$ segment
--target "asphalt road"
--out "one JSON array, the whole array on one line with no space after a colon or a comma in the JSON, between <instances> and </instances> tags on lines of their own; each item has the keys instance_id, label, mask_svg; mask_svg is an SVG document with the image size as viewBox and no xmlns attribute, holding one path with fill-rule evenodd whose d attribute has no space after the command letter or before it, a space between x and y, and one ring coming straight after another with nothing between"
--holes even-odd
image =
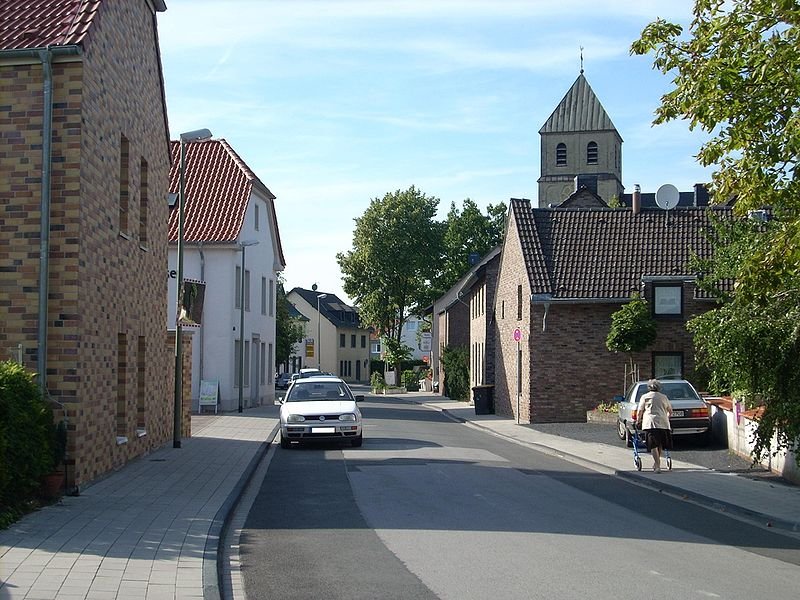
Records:
<instances>
[{"instance_id":1,"label":"asphalt road","mask_svg":"<svg viewBox=\"0 0 800 600\"><path fill-rule=\"evenodd\" d=\"M596 599L720 597L741 600L762 597L768 588L770 597L794 597L800 572L800 542L650 490L531 449L449 419L438 412L400 399L371 397L362 406L366 421L363 448L329 445L276 449L246 520L240 540L240 559L247 600L281 598L380 599L572 599L590 595Z\"/></svg>"}]
</instances>

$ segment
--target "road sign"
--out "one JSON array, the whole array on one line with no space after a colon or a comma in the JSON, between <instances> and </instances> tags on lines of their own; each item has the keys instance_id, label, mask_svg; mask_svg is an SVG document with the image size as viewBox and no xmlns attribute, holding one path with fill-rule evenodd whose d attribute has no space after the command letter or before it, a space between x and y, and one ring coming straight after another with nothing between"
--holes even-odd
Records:
<instances>
[{"instance_id":1,"label":"road sign","mask_svg":"<svg viewBox=\"0 0 800 600\"><path fill-rule=\"evenodd\" d=\"M424 332L420 334L419 347L420 351L425 352L430 352L431 350L432 334L429 332Z\"/></svg>"},{"instance_id":2,"label":"road sign","mask_svg":"<svg viewBox=\"0 0 800 600\"><path fill-rule=\"evenodd\" d=\"M515 341L519 342L520 341L522 336L520 328L515 328L513 336Z\"/></svg>"},{"instance_id":3,"label":"road sign","mask_svg":"<svg viewBox=\"0 0 800 600\"><path fill-rule=\"evenodd\" d=\"M423 362L427 364L429 361L429 357L426 355L425 354L422 358Z\"/></svg>"}]
</instances>

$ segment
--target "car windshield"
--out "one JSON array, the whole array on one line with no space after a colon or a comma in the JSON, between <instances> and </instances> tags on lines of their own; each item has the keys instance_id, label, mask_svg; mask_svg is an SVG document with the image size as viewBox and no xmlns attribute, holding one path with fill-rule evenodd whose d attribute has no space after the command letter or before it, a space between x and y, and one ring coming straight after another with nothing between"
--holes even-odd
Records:
<instances>
[{"instance_id":1,"label":"car windshield","mask_svg":"<svg viewBox=\"0 0 800 600\"><path fill-rule=\"evenodd\" d=\"M670 401L689 400L700 400L698 395L691 385L684 381L668 382L661 381L661 392L668 397ZM639 384L637 388L634 402L638 403L641 397L648 391L647 384Z\"/></svg>"},{"instance_id":2,"label":"car windshield","mask_svg":"<svg viewBox=\"0 0 800 600\"><path fill-rule=\"evenodd\" d=\"M353 400L349 390L345 384L339 381L321 382L301 382L299 379L291 388L286 398L286 402L298 402L307 401L330 400L334 401L345 400Z\"/></svg>"}]
</instances>

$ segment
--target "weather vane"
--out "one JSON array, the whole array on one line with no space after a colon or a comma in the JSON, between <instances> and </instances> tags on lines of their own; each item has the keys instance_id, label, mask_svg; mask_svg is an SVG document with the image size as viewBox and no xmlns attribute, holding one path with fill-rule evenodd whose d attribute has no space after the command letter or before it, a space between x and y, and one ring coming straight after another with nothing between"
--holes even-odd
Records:
<instances>
[{"instance_id":1,"label":"weather vane","mask_svg":"<svg viewBox=\"0 0 800 600\"><path fill-rule=\"evenodd\" d=\"M583 74L584 72L583 61L584 63L583 53L584 47L580 45L580 73Z\"/></svg>"}]
</instances>

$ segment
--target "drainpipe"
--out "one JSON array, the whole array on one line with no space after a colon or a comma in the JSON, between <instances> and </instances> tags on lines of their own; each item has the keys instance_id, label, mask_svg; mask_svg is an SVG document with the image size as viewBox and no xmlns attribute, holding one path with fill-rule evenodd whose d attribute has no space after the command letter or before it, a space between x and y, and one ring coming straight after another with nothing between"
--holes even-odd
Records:
<instances>
[{"instance_id":1,"label":"drainpipe","mask_svg":"<svg viewBox=\"0 0 800 600\"><path fill-rule=\"evenodd\" d=\"M50 49L43 49L39 51L43 72L43 105L42 150L41 200L40 207L41 222L40 231L40 261L39 278L38 321L37 333L38 339L37 369L40 389L46 392L47 344L47 325L48 303L50 223L51 187L52 120L53 110L52 92L53 88L52 75L52 55Z\"/></svg>"},{"instance_id":2,"label":"drainpipe","mask_svg":"<svg viewBox=\"0 0 800 600\"><path fill-rule=\"evenodd\" d=\"M199 327L199 343L198 341L199 348L199 381L202 382L204 373L203 371L204 339L204 327ZM205 260L202 241L199 244L200 268L200 281L205 281Z\"/></svg>"}]
</instances>

